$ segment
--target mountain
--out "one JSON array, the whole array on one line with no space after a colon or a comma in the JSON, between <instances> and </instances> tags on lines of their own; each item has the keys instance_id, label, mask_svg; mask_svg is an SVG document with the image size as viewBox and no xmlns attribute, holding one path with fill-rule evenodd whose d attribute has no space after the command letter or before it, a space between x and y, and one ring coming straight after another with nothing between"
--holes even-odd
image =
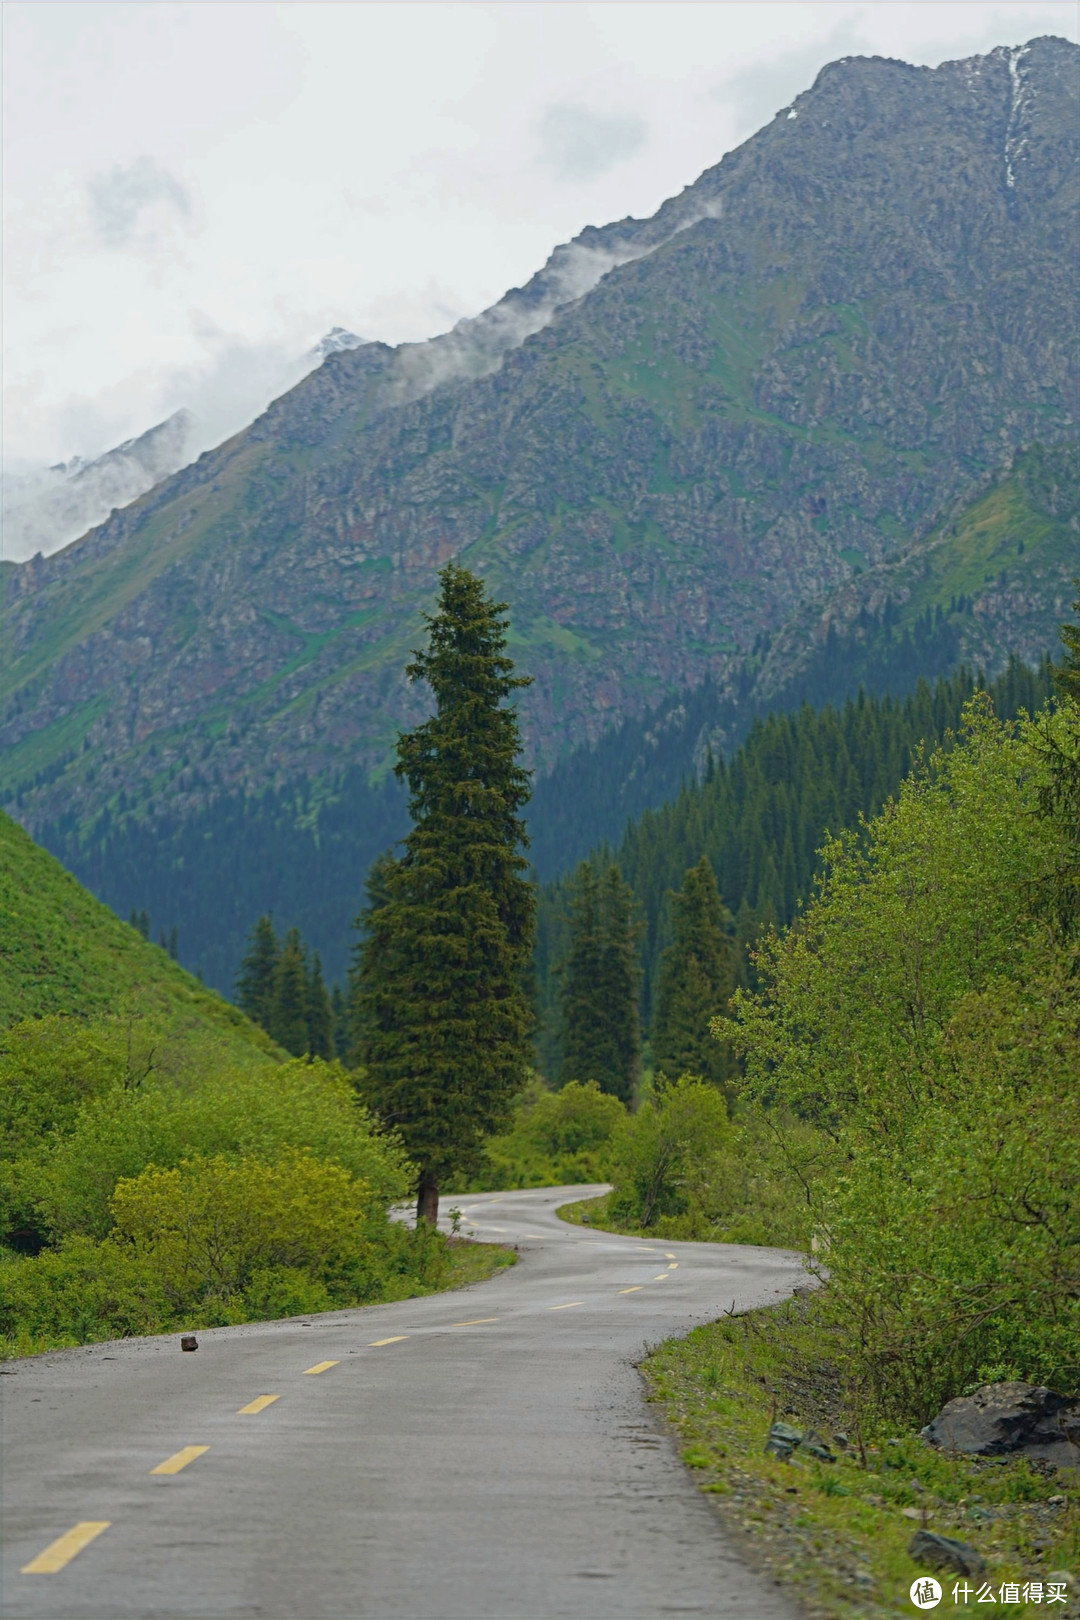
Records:
<instances>
[{"instance_id":1,"label":"mountain","mask_svg":"<svg viewBox=\"0 0 1080 1620\"><path fill-rule=\"evenodd\" d=\"M106 519L113 510L128 505L166 477L189 464L206 440L207 425L185 408L153 427L91 460L78 455L52 466L5 473L2 480L3 555L17 561L55 552ZM276 367L274 384L261 393L259 406L278 392L293 385L331 354L361 347L367 340L336 325L305 354ZM256 408L249 404L249 418Z\"/></svg>"},{"instance_id":2,"label":"mountain","mask_svg":"<svg viewBox=\"0 0 1080 1620\"><path fill-rule=\"evenodd\" d=\"M107 840L118 862L164 817L180 836L224 804L285 803L307 828L348 770L376 802L397 726L423 713L426 699L401 676L442 561L458 554L511 603L513 655L536 677L523 706L531 758L542 778L578 748L708 682L731 701L755 659L754 680L778 693L833 639L883 615L885 600L931 603L936 538L1007 486L1018 457L1076 443L1078 47L1043 39L931 70L876 58L833 62L802 97L652 217L588 229L491 310L427 344L336 351L246 430L165 481L58 555L5 569L0 784L18 816L84 871ZM1006 583L977 575L979 657L991 672L1017 647L1050 648L1074 566L1057 517L1054 541L1020 552L1005 517Z\"/></svg>"},{"instance_id":3,"label":"mountain","mask_svg":"<svg viewBox=\"0 0 1080 1620\"><path fill-rule=\"evenodd\" d=\"M54 551L106 519L112 510L123 507L187 463L193 418L182 409L144 433L89 461L79 457L28 473L3 475L4 552L8 557L21 559Z\"/></svg>"},{"instance_id":4,"label":"mountain","mask_svg":"<svg viewBox=\"0 0 1080 1620\"><path fill-rule=\"evenodd\" d=\"M996 624L1006 612L1019 649L1032 665L1057 638L1043 623L1052 584L1076 558L1080 488L1077 448L1025 452L1000 484L932 536L901 564L867 570L829 604L830 619L782 634L798 646L778 655L770 637L762 635L728 687L712 681L671 695L643 716L628 718L591 745L579 746L536 783L528 814L532 858L541 877L551 879L601 844L618 845L629 821L676 798L686 782L704 778L710 761L732 754L762 715L842 702L859 690L902 697L922 678L932 680L981 665ZM226 789L183 818L164 808L138 819L105 809L89 838L80 838L77 814L71 808L41 830L44 842L63 853L87 884L123 914L148 908L155 932L179 929L180 955L211 984L229 994L253 919L266 909L317 944L331 979L345 977L363 876L372 860L407 830L405 795L392 777L373 785L358 766L317 782L299 778L253 795ZM1000 693L1015 708L1028 688L1007 682ZM1027 590L1018 596L1012 570L1022 558ZM777 686L777 669L790 662L795 666L787 683ZM1063 596L1057 618L1068 616Z\"/></svg>"},{"instance_id":5,"label":"mountain","mask_svg":"<svg viewBox=\"0 0 1080 1620\"><path fill-rule=\"evenodd\" d=\"M312 349L311 354L313 359L320 363L331 353L343 352L361 347L369 341L339 326L334 326Z\"/></svg>"},{"instance_id":6,"label":"mountain","mask_svg":"<svg viewBox=\"0 0 1080 1620\"><path fill-rule=\"evenodd\" d=\"M0 1030L16 1020L58 1013L79 1016L121 1011L137 1002L139 1014L157 1010L262 1050L273 1050L267 1038L239 1012L208 989L92 895L6 815L0 811Z\"/></svg>"}]
</instances>

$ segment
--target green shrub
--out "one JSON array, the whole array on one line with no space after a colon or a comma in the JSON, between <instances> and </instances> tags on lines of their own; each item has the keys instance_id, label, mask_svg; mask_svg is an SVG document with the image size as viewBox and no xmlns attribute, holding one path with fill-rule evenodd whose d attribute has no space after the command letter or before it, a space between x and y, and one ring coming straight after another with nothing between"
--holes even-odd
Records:
<instances>
[{"instance_id":1,"label":"green shrub","mask_svg":"<svg viewBox=\"0 0 1080 1620\"><path fill-rule=\"evenodd\" d=\"M718 1155L730 1139L730 1127L724 1093L689 1073L663 1088L655 1098L644 1101L636 1114L623 1121L613 1143L615 1188L609 1205L613 1218L648 1229L665 1217L682 1216L701 1203L702 1193L716 1173Z\"/></svg>"},{"instance_id":2,"label":"green shrub","mask_svg":"<svg viewBox=\"0 0 1080 1620\"><path fill-rule=\"evenodd\" d=\"M596 1082L572 1082L555 1092L548 1091L539 1080L534 1080L515 1106L512 1130L487 1142L483 1171L460 1190L481 1191L510 1187L553 1186L606 1180L612 1168L611 1146L616 1129L626 1117L626 1108L618 1098L601 1091Z\"/></svg>"},{"instance_id":3,"label":"green shrub","mask_svg":"<svg viewBox=\"0 0 1080 1620\"><path fill-rule=\"evenodd\" d=\"M170 1311L160 1282L153 1270L128 1247L108 1242L99 1244L82 1236L67 1239L57 1250L48 1250L30 1259L6 1255L0 1263L0 1334L11 1354L29 1354L41 1348L80 1344L91 1340L157 1332L166 1325Z\"/></svg>"},{"instance_id":4,"label":"green shrub","mask_svg":"<svg viewBox=\"0 0 1080 1620\"><path fill-rule=\"evenodd\" d=\"M177 1080L150 1078L135 1092L117 1084L81 1104L67 1134L56 1133L13 1165L12 1176L24 1200L32 1199L44 1230L55 1239L77 1232L103 1239L112 1225L110 1202L118 1181L138 1176L145 1167L174 1168L184 1157L226 1155L273 1161L288 1147L304 1148L337 1164L370 1187L373 1198L387 1206L410 1192L410 1173L399 1143L375 1130L340 1065L296 1060L258 1069L232 1068Z\"/></svg>"},{"instance_id":5,"label":"green shrub","mask_svg":"<svg viewBox=\"0 0 1080 1620\"><path fill-rule=\"evenodd\" d=\"M228 1302L254 1285L256 1275L285 1268L326 1284L363 1258L366 1222L372 1211L371 1189L335 1164L315 1159L310 1153L289 1149L272 1165L250 1157L231 1162L222 1156L185 1160L173 1169L145 1168L137 1178L119 1181L111 1199L116 1241L127 1239L158 1282L173 1311L190 1309L214 1297Z\"/></svg>"},{"instance_id":6,"label":"green shrub","mask_svg":"<svg viewBox=\"0 0 1080 1620\"><path fill-rule=\"evenodd\" d=\"M792 1118L810 1141L801 1146L787 1127L790 1159L807 1193L811 1224L824 1244L847 1378L880 1412L921 1423L945 1400L1002 1368L1020 1378L1070 1389L1080 1373L1080 1159L1075 1128L1075 1076L1080 1068L1076 958L1042 914L1047 879L1060 870L1067 838L1061 824L1037 813L1044 763L1033 724L1001 726L978 697L956 746L913 771L898 799L855 836L828 845L826 875L801 921L758 955L762 992L736 996L736 1019L715 1025L745 1055L747 1086L782 1134Z\"/></svg>"}]
</instances>

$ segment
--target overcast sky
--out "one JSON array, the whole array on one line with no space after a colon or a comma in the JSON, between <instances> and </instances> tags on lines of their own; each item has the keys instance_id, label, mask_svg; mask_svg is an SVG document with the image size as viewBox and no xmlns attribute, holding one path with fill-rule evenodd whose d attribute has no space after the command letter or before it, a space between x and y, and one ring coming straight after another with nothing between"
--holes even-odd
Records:
<instances>
[{"instance_id":1,"label":"overcast sky","mask_svg":"<svg viewBox=\"0 0 1080 1620\"><path fill-rule=\"evenodd\" d=\"M1076 1L808 3L538 0L534 3L320 3L10 0L3 6L5 460L9 466L97 453L187 404L214 433L229 431L260 409L294 360L334 323L388 342L429 337L491 303L585 225L650 213L804 90L824 63L844 54L882 54L930 64L1049 33L1077 39Z\"/></svg>"}]
</instances>

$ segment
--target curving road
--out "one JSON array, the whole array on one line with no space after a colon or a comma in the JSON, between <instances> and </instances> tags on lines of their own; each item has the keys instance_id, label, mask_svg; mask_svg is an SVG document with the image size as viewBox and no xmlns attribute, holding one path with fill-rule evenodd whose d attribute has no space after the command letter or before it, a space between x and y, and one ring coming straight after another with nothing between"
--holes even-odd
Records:
<instances>
[{"instance_id":1,"label":"curving road","mask_svg":"<svg viewBox=\"0 0 1080 1620\"><path fill-rule=\"evenodd\" d=\"M565 1224L554 1215L558 1204L602 1189L566 1188L474 1196L465 1202L465 1231L521 1247L519 1265L467 1290L387 1305L202 1333L197 1354L181 1354L177 1335L119 1342L8 1363L2 1383L3 1615L11 1620L74 1620L78 1617L295 1617L299 1620L527 1620L655 1617L673 1614L794 1620L794 1611L777 1587L742 1564L645 1403L634 1363L646 1346L736 1309L779 1300L805 1279L798 1256L775 1250L634 1240Z\"/></svg>"}]
</instances>

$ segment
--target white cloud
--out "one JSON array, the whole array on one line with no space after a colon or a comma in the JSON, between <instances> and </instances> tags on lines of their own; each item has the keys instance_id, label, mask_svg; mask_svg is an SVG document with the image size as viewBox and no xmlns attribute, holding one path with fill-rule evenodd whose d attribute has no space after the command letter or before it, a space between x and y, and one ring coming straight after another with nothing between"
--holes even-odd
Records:
<instances>
[{"instance_id":1,"label":"white cloud","mask_svg":"<svg viewBox=\"0 0 1080 1620\"><path fill-rule=\"evenodd\" d=\"M117 166L107 173L92 175L87 182L92 222L101 241L107 248L124 248L130 243L147 212L158 208L186 219L191 213L190 195L178 179L149 156L143 154L127 166Z\"/></svg>"},{"instance_id":2,"label":"white cloud","mask_svg":"<svg viewBox=\"0 0 1080 1620\"><path fill-rule=\"evenodd\" d=\"M593 179L625 160L645 144L648 128L639 117L628 113L604 114L591 111L588 107L571 103L557 103L546 108L537 122L542 161L558 179L574 181Z\"/></svg>"},{"instance_id":3,"label":"white cloud","mask_svg":"<svg viewBox=\"0 0 1080 1620\"><path fill-rule=\"evenodd\" d=\"M683 3L541 3L277 4L267 0L128 4L121 0L6 0L4 11L5 207L5 459L39 464L98 454L185 405L225 432L333 324L391 343L422 341L493 304L587 225L651 214L809 84L825 61L857 50L930 63L1047 33L1077 37L1073 0L934 0Z\"/></svg>"}]
</instances>

